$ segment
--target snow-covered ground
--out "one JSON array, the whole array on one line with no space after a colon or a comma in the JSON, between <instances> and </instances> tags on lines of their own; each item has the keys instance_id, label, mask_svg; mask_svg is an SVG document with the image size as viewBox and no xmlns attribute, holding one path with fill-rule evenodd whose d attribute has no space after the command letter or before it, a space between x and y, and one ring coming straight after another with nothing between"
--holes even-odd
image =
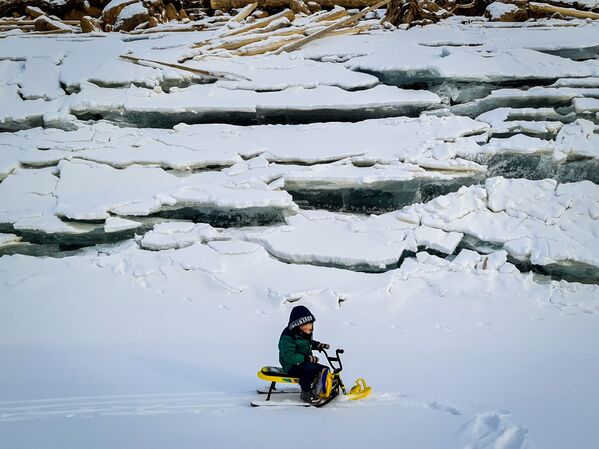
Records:
<instances>
[{"instance_id":1,"label":"snow-covered ground","mask_svg":"<svg viewBox=\"0 0 599 449\"><path fill-rule=\"evenodd\" d=\"M10 449L261 447L299 447L328 444L338 447L513 449L592 448L599 439L599 351L599 132L599 23L553 20L510 28L453 19L434 26L321 39L289 55L203 58L191 45L210 38L214 32L42 37L10 34L0 39L0 439ZM323 408L250 408L261 382L255 374L262 365L277 365L277 340L293 305L306 304L316 316L316 339L344 348L344 381L363 376L374 389L370 397L357 403L339 399ZM185 66L214 73L206 77L173 68L136 64L118 57L123 54L171 63L187 56Z\"/></svg>"}]
</instances>

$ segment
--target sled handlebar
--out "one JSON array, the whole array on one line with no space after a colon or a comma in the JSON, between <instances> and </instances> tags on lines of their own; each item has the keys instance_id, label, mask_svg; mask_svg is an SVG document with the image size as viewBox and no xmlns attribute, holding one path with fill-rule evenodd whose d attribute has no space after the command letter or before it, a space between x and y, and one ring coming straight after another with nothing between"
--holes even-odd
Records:
<instances>
[{"instance_id":1,"label":"sled handlebar","mask_svg":"<svg viewBox=\"0 0 599 449\"><path fill-rule=\"evenodd\" d=\"M335 357L331 357L326 351L325 349L322 349L322 351L325 355L329 364L335 373L338 373L342 371L342 363L339 355L344 353L344 349L336 349L335 353L336 355ZM335 362L339 365L337 367L332 363Z\"/></svg>"}]
</instances>

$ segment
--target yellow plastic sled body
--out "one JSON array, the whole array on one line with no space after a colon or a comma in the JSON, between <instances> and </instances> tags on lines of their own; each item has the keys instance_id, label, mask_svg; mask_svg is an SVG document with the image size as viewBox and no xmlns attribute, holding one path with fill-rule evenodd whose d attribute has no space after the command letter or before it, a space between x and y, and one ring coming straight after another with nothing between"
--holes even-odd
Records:
<instances>
[{"instance_id":1,"label":"yellow plastic sled body","mask_svg":"<svg viewBox=\"0 0 599 449\"><path fill-rule=\"evenodd\" d=\"M282 383L299 384L299 378L290 376L290 375L284 372L282 368L273 366L264 366L257 372L257 377L271 383L267 399L269 400L272 392L275 391L275 383ZM338 373L335 375L335 394L329 399L333 399L339 392L339 387L345 396L350 400L360 400L369 396L373 389L365 383L367 382L362 378L358 378L355 383L347 393Z\"/></svg>"},{"instance_id":2,"label":"yellow plastic sled body","mask_svg":"<svg viewBox=\"0 0 599 449\"><path fill-rule=\"evenodd\" d=\"M363 378L357 378L355 385L351 387L350 391L345 395L351 400L358 400L363 399L370 395L372 388L368 386Z\"/></svg>"}]
</instances>

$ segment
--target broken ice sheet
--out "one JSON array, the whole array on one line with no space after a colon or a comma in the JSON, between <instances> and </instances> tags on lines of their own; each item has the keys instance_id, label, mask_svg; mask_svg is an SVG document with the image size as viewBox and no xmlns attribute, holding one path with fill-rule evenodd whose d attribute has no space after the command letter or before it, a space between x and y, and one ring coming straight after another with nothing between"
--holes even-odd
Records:
<instances>
[{"instance_id":1,"label":"broken ice sheet","mask_svg":"<svg viewBox=\"0 0 599 449\"><path fill-rule=\"evenodd\" d=\"M460 115L466 115L475 117L492 110L505 107L514 108L537 108L569 106L575 98L589 97L592 98L599 96L599 88L550 87L540 86L535 86L528 89L505 88L494 90L487 96L467 103L454 105L450 108L453 113Z\"/></svg>"},{"instance_id":2,"label":"broken ice sheet","mask_svg":"<svg viewBox=\"0 0 599 449\"><path fill-rule=\"evenodd\" d=\"M164 209L168 210L185 208L209 208L235 211L242 214L245 209L259 209L282 215L295 212L297 208L287 193L267 190L265 185L256 184L245 188L236 188L228 185L228 176L219 172L204 172L182 177L175 176L159 168L136 166L131 166L121 170L92 162L72 160L59 163L60 176L55 193L57 200L57 214L75 220L103 220L109 216L109 212L119 215L148 215ZM94 183L84 182L91 178L95 179Z\"/></svg>"},{"instance_id":3,"label":"broken ice sheet","mask_svg":"<svg viewBox=\"0 0 599 449\"><path fill-rule=\"evenodd\" d=\"M376 164L370 167L356 167L349 160L345 163L323 164L312 167L310 169L287 174L284 177L286 188L294 190L327 188L334 190L340 188L376 188L386 184L407 182L415 180L442 181L456 181L456 184L461 183L463 178L474 175L474 171L459 170L454 172L426 170L417 165L406 163L384 164ZM464 166L468 166L466 161Z\"/></svg>"},{"instance_id":4,"label":"broken ice sheet","mask_svg":"<svg viewBox=\"0 0 599 449\"><path fill-rule=\"evenodd\" d=\"M392 86L378 85L370 89L350 92L333 86L318 86L312 89L294 88L271 92L260 92L224 89L215 85L195 85L182 89L173 89L168 93L135 87L124 89L103 88L87 83L82 86L82 90L70 101L70 112L81 118L101 116L111 120L129 122L140 126L169 127L182 122L191 123L209 123L213 122L246 124L260 121L273 122L305 121L312 122L321 120L348 119L357 120L375 117L384 117L418 112L436 106L440 101L438 96L428 91L404 90Z\"/></svg>"},{"instance_id":5,"label":"broken ice sheet","mask_svg":"<svg viewBox=\"0 0 599 449\"><path fill-rule=\"evenodd\" d=\"M259 243L273 256L284 261L292 263L321 265L360 271L377 272L386 271L397 267L405 251L415 252L420 246L451 254L461 239L462 234L446 232L438 229L426 228L421 229L415 224L399 220L394 214L388 214L366 218L361 216L341 214L322 211L302 211L298 214L287 218L285 226L272 227L261 230L252 230L232 233L237 237Z\"/></svg>"},{"instance_id":6,"label":"broken ice sheet","mask_svg":"<svg viewBox=\"0 0 599 449\"><path fill-rule=\"evenodd\" d=\"M206 242L218 238L219 232L214 228L208 224L202 223L195 224L191 222L180 221L182 222L168 222L156 224L153 229L145 234L140 243L143 248L154 250L160 250L174 248L182 248L197 243Z\"/></svg>"},{"instance_id":7,"label":"broken ice sheet","mask_svg":"<svg viewBox=\"0 0 599 449\"><path fill-rule=\"evenodd\" d=\"M519 79L554 79L558 77L579 76L592 76L597 74L598 69L595 65L571 60L525 48L510 48L491 45L470 47L430 47L412 44L400 45L389 38L386 43L369 55L356 57L346 63L347 68L374 74L384 82L401 86L409 83L422 82L439 82L443 80L487 82L503 82ZM491 65L494 70L488 70Z\"/></svg>"},{"instance_id":8,"label":"broken ice sheet","mask_svg":"<svg viewBox=\"0 0 599 449\"><path fill-rule=\"evenodd\" d=\"M459 160L454 159L456 171L447 168L443 170L426 170L417 165L404 163L386 164L378 164L368 167L356 167L349 161L323 165L318 165L302 170L285 173L283 177L283 188L292 194L295 202L303 207L362 212L377 212L393 210L415 202L427 201L437 196L456 190L462 186L477 183L484 179L484 168L476 165L471 166L482 170L467 171L468 163L460 164Z\"/></svg>"},{"instance_id":9,"label":"broken ice sheet","mask_svg":"<svg viewBox=\"0 0 599 449\"><path fill-rule=\"evenodd\" d=\"M208 146L204 143L200 145L204 148L193 149L177 145L167 144L157 140L147 138L140 140L131 146L123 148L113 144L108 147L80 151L76 153L76 158L107 164L117 168L122 168L133 165L155 165L166 168L179 169L195 169L208 167L229 166L241 160L240 156L229 148L203 149Z\"/></svg>"},{"instance_id":10,"label":"broken ice sheet","mask_svg":"<svg viewBox=\"0 0 599 449\"><path fill-rule=\"evenodd\" d=\"M2 108L0 112L0 131L12 131L29 128L41 125L43 122L43 117L45 113L58 110L63 103L64 97L49 101L45 101L41 99L27 100L23 100L19 94L17 85L0 85L0 104L2 104Z\"/></svg>"},{"instance_id":11,"label":"broken ice sheet","mask_svg":"<svg viewBox=\"0 0 599 449\"><path fill-rule=\"evenodd\" d=\"M355 123L332 122L303 125L236 126L224 124L176 125L172 130L156 128L121 128L105 122L98 122L90 125L78 122L79 129L71 131L53 129L34 128L11 134L0 134L0 145L13 147L9 153L4 153L6 160L6 172L10 172L18 162L30 166L53 165L62 159L79 158L103 163L120 168L135 164L158 165L165 168L188 169L230 165L260 154L269 162L308 164L337 161L349 157L358 165L373 165L378 162L386 164L402 161L414 163L426 168L457 171L484 171L484 167L455 155L467 147L475 154L479 151L477 141L485 137L461 137L484 132L489 125L466 117L444 117L424 116L417 118L406 117L368 120Z\"/></svg>"},{"instance_id":12,"label":"broken ice sheet","mask_svg":"<svg viewBox=\"0 0 599 449\"><path fill-rule=\"evenodd\" d=\"M12 234L0 233L0 248L2 248L16 244L22 240L22 238L14 234Z\"/></svg>"},{"instance_id":13,"label":"broken ice sheet","mask_svg":"<svg viewBox=\"0 0 599 449\"><path fill-rule=\"evenodd\" d=\"M507 179L498 177L486 179L485 187L474 186L462 188L457 192L436 199L423 205L415 205L405 208L401 213L417 214L424 225L475 237L479 243L473 243L485 253L485 243L494 243L505 249L515 260L545 267L550 272L554 271L560 275L595 283L599 278L599 259L595 250L599 242L599 222L594 216L598 209L599 191L596 184L586 181L574 183L560 184L552 180L533 181L524 179Z\"/></svg>"},{"instance_id":14,"label":"broken ice sheet","mask_svg":"<svg viewBox=\"0 0 599 449\"><path fill-rule=\"evenodd\" d=\"M282 90L291 87L313 88L319 85L335 86L345 90L351 90L371 88L379 83L377 78L368 74L351 71L338 64L318 62L304 59L298 56L287 53L279 55L267 55L251 56L240 58L224 58L206 57L198 61L190 60L184 65L217 73L227 73L229 79L216 81L216 84L223 88L262 91L269 91Z\"/></svg>"},{"instance_id":15,"label":"broken ice sheet","mask_svg":"<svg viewBox=\"0 0 599 449\"><path fill-rule=\"evenodd\" d=\"M287 219L287 226L270 229L246 236L249 240L259 243L272 255L287 262L332 266L367 271L383 271L396 266L405 249L405 245L402 238L390 242L383 233L369 232L353 233L349 227L352 219L321 212L303 212Z\"/></svg>"}]
</instances>

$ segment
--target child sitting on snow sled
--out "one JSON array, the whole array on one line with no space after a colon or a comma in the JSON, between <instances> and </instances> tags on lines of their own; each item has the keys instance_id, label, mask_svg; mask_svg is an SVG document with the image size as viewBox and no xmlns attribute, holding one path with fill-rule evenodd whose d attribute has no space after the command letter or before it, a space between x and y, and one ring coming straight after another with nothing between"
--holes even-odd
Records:
<instances>
[{"instance_id":1,"label":"child sitting on snow sled","mask_svg":"<svg viewBox=\"0 0 599 449\"><path fill-rule=\"evenodd\" d=\"M317 375L328 368L318 363L318 358L312 354L312 350L330 349L328 344L319 342L312 339L314 317L306 306L297 306L292 309L287 327L283 331L278 342L279 354L279 360L285 372L294 377L299 377L299 382L301 389L301 399L311 404L317 404L321 399L314 395L312 387Z\"/></svg>"}]
</instances>

